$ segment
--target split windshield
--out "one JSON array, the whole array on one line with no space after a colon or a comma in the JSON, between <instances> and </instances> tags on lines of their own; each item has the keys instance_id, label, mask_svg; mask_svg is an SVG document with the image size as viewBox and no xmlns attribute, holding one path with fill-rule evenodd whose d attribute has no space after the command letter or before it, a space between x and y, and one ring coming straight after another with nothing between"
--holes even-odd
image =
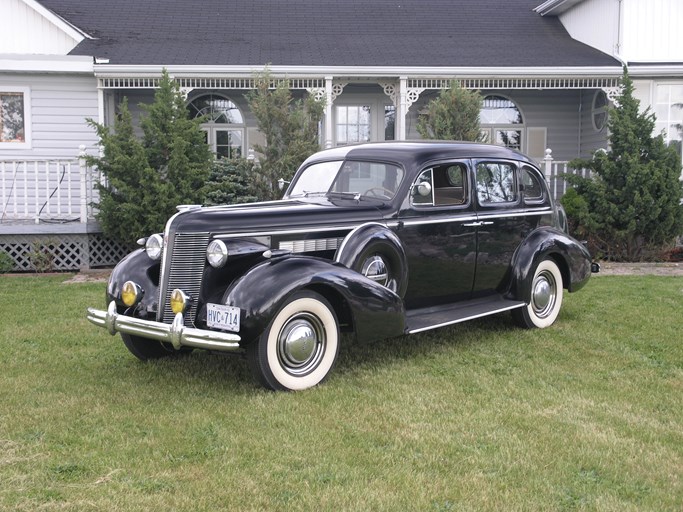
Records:
<instances>
[{"instance_id":1,"label":"split windshield","mask_svg":"<svg viewBox=\"0 0 683 512\"><path fill-rule=\"evenodd\" d=\"M378 198L384 200L391 200L396 193L403 178L404 173L402 169L394 164L345 160L347 161L332 161L316 163L306 168L292 185L287 197L309 197L317 195L348 195L353 198L358 199L365 197Z\"/></svg>"}]
</instances>

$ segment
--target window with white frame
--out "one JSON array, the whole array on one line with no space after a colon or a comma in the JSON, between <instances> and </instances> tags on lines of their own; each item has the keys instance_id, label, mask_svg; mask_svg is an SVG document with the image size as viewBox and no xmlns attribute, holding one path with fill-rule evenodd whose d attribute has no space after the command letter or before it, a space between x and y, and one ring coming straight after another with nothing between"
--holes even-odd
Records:
<instances>
[{"instance_id":1,"label":"window with white frame","mask_svg":"<svg viewBox=\"0 0 683 512\"><path fill-rule=\"evenodd\" d=\"M481 133L484 141L503 146L517 150L522 150L523 146L523 135L524 131L522 114L515 102L502 96L494 95L489 95L484 98L480 115Z\"/></svg>"},{"instance_id":2,"label":"window with white frame","mask_svg":"<svg viewBox=\"0 0 683 512\"><path fill-rule=\"evenodd\" d=\"M30 146L31 139L30 135L30 97L28 88L6 87L0 85L0 145L3 149L20 148L25 148Z\"/></svg>"},{"instance_id":3,"label":"window with white frame","mask_svg":"<svg viewBox=\"0 0 683 512\"><path fill-rule=\"evenodd\" d=\"M592 105L592 120L594 130L600 132L605 128L608 118L608 111L609 101L605 92L601 90L597 90L594 95Z\"/></svg>"},{"instance_id":4,"label":"window with white frame","mask_svg":"<svg viewBox=\"0 0 683 512\"><path fill-rule=\"evenodd\" d=\"M192 118L203 118L202 129L207 133L207 142L218 158L238 158L244 156L244 139L245 125L243 116L236 104L229 99L218 94L208 93L191 100L187 107Z\"/></svg>"},{"instance_id":5,"label":"window with white frame","mask_svg":"<svg viewBox=\"0 0 683 512\"><path fill-rule=\"evenodd\" d=\"M656 90L656 96L655 111L656 119L655 134L663 133L667 144L676 147L679 154L683 156L683 83L671 83L669 84L658 84Z\"/></svg>"},{"instance_id":6,"label":"window with white frame","mask_svg":"<svg viewBox=\"0 0 683 512\"><path fill-rule=\"evenodd\" d=\"M336 107L336 140L339 145L367 142L371 141L371 107L368 105L342 105Z\"/></svg>"}]
</instances>

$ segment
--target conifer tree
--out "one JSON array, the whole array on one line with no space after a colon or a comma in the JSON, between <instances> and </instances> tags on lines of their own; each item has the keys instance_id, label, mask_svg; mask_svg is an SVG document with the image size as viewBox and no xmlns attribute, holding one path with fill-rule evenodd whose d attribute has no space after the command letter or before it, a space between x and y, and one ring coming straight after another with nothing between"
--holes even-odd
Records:
<instances>
[{"instance_id":1,"label":"conifer tree","mask_svg":"<svg viewBox=\"0 0 683 512\"><path fill-rule=\"evenodd\" d=\"M472 91L462 88L458 81L451 81L449 88L441 91L438 97L428 103L426 114L419 117L417 129L421 136L426 139L449 140L476 141L480 139L480 113L482 105L482 97L478 91Z\"/></svg>"},{"instance_id":2,"label":"conifer tree","mask_svg":"<svg viewBox=\"0 0 683 512\"><path fill-rule=\"evenodd\" d=\"M324 109L324 102L316 100L311 94L297 101L292 97L289 82L285 80L279 81L271 88L273 82L269 72L256 76L256 88L247 94L247 100L251 111L258 121L259 130L265 135L266 145L254 145L254 149L263 156L260 159L260 172L255 175L254 190L260 200L279 199L282 194L278 186L278 179L289 181L306 158L320 149L319 140L319 127Z\"/></svg>"},{"instance_id":3,"label":"conifer tree","mask_svg":"<svg viewBox=\"0 0 683 512\"><path fill-rule=\"evenodd\" d=\"M153 104L141 106L147 114L142 116L140 125L143 132L142 141L135 136L131 115L126 100L121 103L113 129L90 120L100 138L103 154L101 158L93 157L88 159L89 165L96 166L106 178L104 184L98 186L100 198L96 205L98 209L97 218L106 236L124 243L130 243L138 238L162 231L165 223L174 212L176 205L201 202L203 194L202 188L208 176L212 156L199 125L202 120L191 120L178 86L164 70Z\"/></svg>"},{"instance_id":4,"label":"conifer tree","mask_svg":"<svg viewBox=\"0 0 683 512\"><path fill-rule=\"evenodd\" d=\"M567 181L575 186L575 191L567 195L563 202L570 218L582 235L588 238L591 250L595 256L614 260L635 261L654 258L683 231L683 208L680 203L683 196L683 187L680 180L681 161L675 149L666 146L662 135L653 135L655 116L648 110L639 114L639 101L633 97L633 84L625 68L623 77L621 94L616 101L617 106L609 110L610 150L597 151L591 159L570 161L571 168L592 170L592 177L566 176Z\"/></svg>"}]
</instances>

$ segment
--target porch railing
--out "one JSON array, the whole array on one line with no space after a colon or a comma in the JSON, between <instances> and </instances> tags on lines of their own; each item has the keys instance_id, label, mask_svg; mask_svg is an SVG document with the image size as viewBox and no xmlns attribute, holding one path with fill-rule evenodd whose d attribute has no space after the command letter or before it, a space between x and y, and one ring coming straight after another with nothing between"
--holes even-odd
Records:
<instances>
[{"instance_id":1,"label":"porch railing","mask_svg":"<svg viewBox=\"0 0 683 512\"><path fill-rule=\"evenodd\" d=\"M567 161L555 161L552 157L552 149L546 149L545 153L545 157L543 161L543 170L550 189L551 195L557 200L561 199L571 186L564 178L565 175L578 175L586 178L590 177L591 173L589 169L576 169L570 168Z\"/></svg>"},{"instance_id":2,"label":"porch railing","mask_svg":"<svg viewBox=\"0 0 683 512\"><path fill-rule=\"evenodd\" d=\"M82 153L81 158L71 159L44 159L0 160L0 223L24 222L45 223L57 222L61 223L74 222L85 223L94 216L92 204L97 195L95 183L100 177L85 165L85 161Z\"/></svg>"}]
</instances>

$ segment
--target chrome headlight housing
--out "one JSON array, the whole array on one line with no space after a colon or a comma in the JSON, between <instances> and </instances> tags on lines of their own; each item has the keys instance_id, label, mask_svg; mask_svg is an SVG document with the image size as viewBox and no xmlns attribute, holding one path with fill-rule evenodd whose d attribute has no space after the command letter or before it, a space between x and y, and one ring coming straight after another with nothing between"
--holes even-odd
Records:
<instances>
[{"instance_id":1,"label":"chrome headlight housing","mask_svg":"<svg viewBox=\"0 0 683 512\"><path fill-rule=\"evenodd\" d=\"M223 267L226 263L229 255L227 247L225 243L221 240L215 239L208 245L207 250L207 260L210 265L215 268L219 268Z\"/></svg>"},{"instance_id":2,"label":"chrome headlight housing","mask_svg":"<svg viewBox=\"0 0 683 512\"><path fill-rule=\"evenodd\" d=\"M161 258L163 247L163 237L159 234L154 234L148 238L145 245L145 249L148 256L153 260L158 260Z\"/></svg>"}]
</instances>

